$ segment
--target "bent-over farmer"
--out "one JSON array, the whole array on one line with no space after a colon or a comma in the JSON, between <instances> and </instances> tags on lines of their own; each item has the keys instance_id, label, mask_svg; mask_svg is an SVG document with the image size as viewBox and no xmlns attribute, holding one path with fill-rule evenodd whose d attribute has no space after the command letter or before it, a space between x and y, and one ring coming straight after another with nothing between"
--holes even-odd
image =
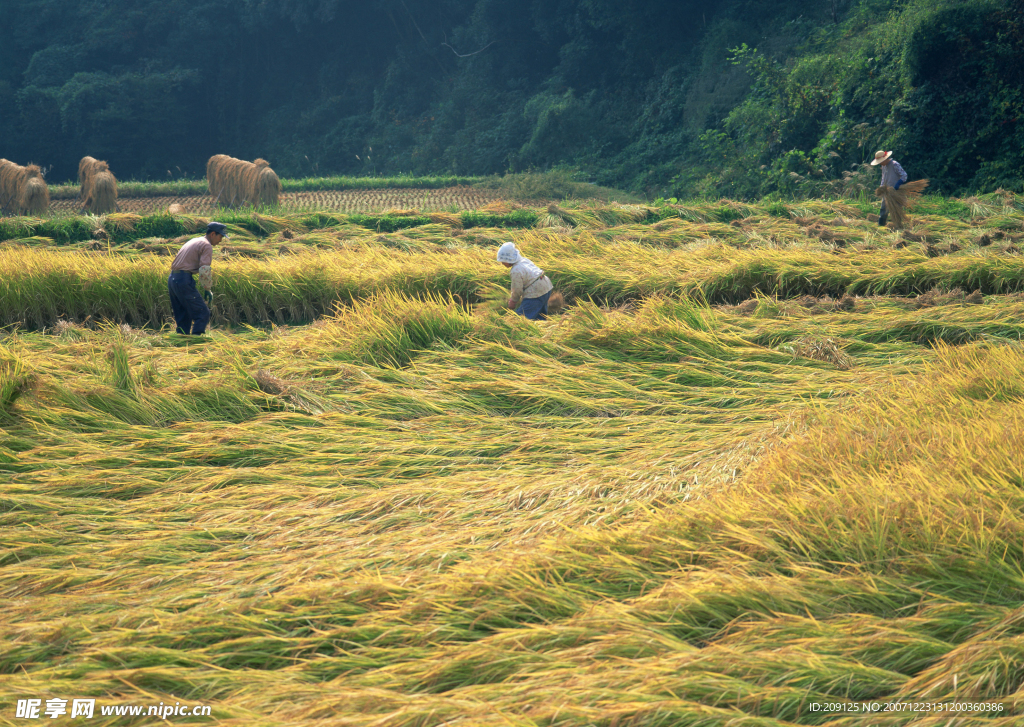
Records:
<instances>
[{"instance_id":1,"label":"bent-over farmer","mask_svg":"<svg viewBox=\"0 0 1024 727\"><path fill-rule=\"evenodd\" d=\"M880 186L888 186L898 189L909 177L902 167L892 156L893 152L879 150L870 164L876 167L880 165L882 174ZM888 209L883 199L881 206L878 224L885 227L888 215Z\"/></svg>"},{"instance_id":2,"label":"bent-over farmer","mask_svg":"<svg viewBox=\"0 0 1024 727\"><path fill-rule=\"evenodd\" d=\"M217 222L209 222L205 236L191 239L183 245L172 262L168 287L177 333L182 334L200 335L204 333L210 318L210 310L205 301L212 301L212 261L213 247L227 237L225 224ZM198 292L195 283L197 277L204 290L203 296Z\"/></svg>"},{"instance_id":3,"label":"bent-over farmer","mask_svg":"<svg viewBox=\"0 0 1024 727\"><path fill-rule=\"evenodd\" d=\"M521 255L512 242L505 242L498 250L496 259L510 269L511 285L508 307L514 308L515 312L532 320L546 319L548 300L553 289L553 285L544 272L532 262Z\"/></svg>"}]
</instances>

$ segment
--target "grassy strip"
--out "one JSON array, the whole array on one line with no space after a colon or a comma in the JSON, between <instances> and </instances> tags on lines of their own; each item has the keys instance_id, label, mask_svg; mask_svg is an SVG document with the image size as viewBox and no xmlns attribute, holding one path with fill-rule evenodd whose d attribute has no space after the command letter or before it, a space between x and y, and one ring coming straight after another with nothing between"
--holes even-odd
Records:
<instances>
[{"instance_id":1,"label":"grassy strip","mask_svg":"<svg viewBox=\"0 0 1024 727\"><path fill-rule=\"evenodd\" d=\"M608 234L611 228L634 224L636 238L675 244L695 235L704 239L738 237L779 242L815 237L845 245L877 235L865 217L877 209L865 200L808 200L786 204L773 200L751 205L727 200L704 201L656 206L580 203L552 203L545 209L511 209L462 212L447 222L465 228L481 227L515 229L542 227L592 230ZM104 227L115 242L159 236L174 237L192 231L192 221L177 217L177 226L163 214L141 215L123 213L98 218L67 215L46 219L24 218L0 218L0 240L45 236L59 243L87 240L94 229ZM915 212L910 239L928 238L930 244L946 237L963 238L979 227L1014 236L1024 229L1023 205L1015 198L1000 200L923 198ZM259 236L283 228L312 230L352 223L384 233L426 225L447 213L421 213L347 214L329 211L284 213L279 209L217 210L215 216ZM684 236L672 232L673 225L698 225Z\"/></svg>"},{"instance_id":2,"label":"grassy strip","mask_svg":"<svg viewBox=\"0 0 1024 727\"><path fill-rule=\"evenodd\" d=\"M0 219L0 241L33 237L49 238L57 243L89 241L101 226L105 232L105 238L117 243L154 237L173 238L192 233L202 228L206 219L195 216L174 216L162 214L140 216L126 213L115 213L101 218L74 216L55 217L48 219L15 217ZM325 213L303 214L285 217L244 210L226 210L216 213L216 219L261 237L284 228L309 231L349 224L354 224L380 232L391 232L431 224L431 217L423 215L380 215ZM534 227L539 217L538 212L526 209L517 209L504 214L494 214L468 211L455 216L463 228L482 227L517 229Z\"/></svg>"}]
</instances>

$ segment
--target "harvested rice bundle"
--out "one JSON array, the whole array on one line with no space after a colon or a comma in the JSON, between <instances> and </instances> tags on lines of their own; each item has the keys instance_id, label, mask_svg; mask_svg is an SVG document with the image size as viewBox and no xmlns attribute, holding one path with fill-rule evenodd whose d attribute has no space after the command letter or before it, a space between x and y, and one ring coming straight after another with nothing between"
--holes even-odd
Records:
<instances>
[{"instance_id":1,"label":"harvested rice bundle","mask_svg":"<svg viewBox=\"0 0 1024 727\"><path fill-rule=\"evenodd\" d=\"M95 214L111 213L116 211L117 188L115 176L110 172L107 162L86 156L82 159L79 166L79 180L81 187L81 197L84 209Z\"/></svg>"},{"instance_id":2,"label":"harvested rice bundle","mask_svg":"<svg viewBox=\"0 0 1024 727\"><path fill-rule=\"evenodd\" d=\"M46 213L50 205L49 190L43 178L41 168L37 165L28 165L26 169L26 177L21 188L19 199L19 210L22 214L39 216Z\"/></svg>"},{"instance_id":3,"label":"harvested rice bundle","mask_svg":"<svg viewBox=\"0 0 1024 727\"><path fill-rule=\"evenodd\" d=\"M875 195L881 197L897 229L902 229L908 221L908 210L928 185L930 180L924 179L902 184L899 189L888 186L883 186L876 189Z\"/></svg>"},{"instance_id":4,"label":"harvested rice bundle","mask_svg":"<svg viewBox=\"0 0 1024 727\"><path fill-rule=\"evenodd\" d=\"M277 206L283 188L279 179L266 160L258 159L254 162L250 162L233 158L226 155L215 155L208 160L207 169L207 176L209 191L219 204L230 207L248 204L255 206Z\"/></svg>"},{"instance_id":5,"label":"harvested rice bundle","mask_svg":"<svg viewBox=\"0 0 1024 727\"><path fill-rule=\"evenodd\" d=\"M251 188L247 182L246 188L250 195L250 201L255 206L276 206L283 189L280 180L267 161L262 159L257 159L253 164L253 171L247 175L247 179L252 179Z\"/></svg>"},{"instance_id":6,"label":"harvested rice bundle","mask_svg":"<svg viewBox=\"0 0 1024 727\"><path fill-rule=\"evenodd\" d=\"M454 230L459 230L463 229L463 222L461 216L447 212L432 212L427 214L432 223L445 225Z\"/></svg>"},{"instance_id":7,"label":"harvested rice bundle","mask_svg":"<svg viewBox=\"0 0 1024 727\"><path fill-rule=\"evenodd\" d=\"M173 203L167 207L167 214L174 216L181 215L185 214L185 208L181 204L177 203Z\"/></svg>"},{"instance_id":8,"label":"harvested rice bundle","mask_svg":"<svg viewBox=\"0 0 1024 727\"><path fill-rule=\"evenodd\" d=\"M24 178L24 168L5 159L0 159L0 209L16 213L18 191Z\"/></svg>"},{"instance_id":9,"label":"harvested rice bundle","mask_svg":"<svg viewBox=\"0 0 1024 727\"><path fill-rule=\"evenodd\" d=\"M86 194L87 183L91 175L93 165L98 161L94 158L90 156L84 156L80 161L78 172L78 178L80 189L80 199L84 201Z\"/></svg>"},{"instance_id":10,"label":"harvested rice bundle","mask_svg":"<svg viewBox=\"0 0 1024 727\"><path fill-rule=\"evenodd\" d=\"M207 164L207 178L210 195L215 198L216 202L226 206L231 206L240 203L239 191L235 183L236 175L235 169L240 162L226 155L219 154L211 157Z\"/></svg>"},{"instance_id":11,"label":"harvested rice bundle","mask_svg":"<svg viewBox=\"0 0 1024 727\"><path fill-rule=\"evenodd\" d=\"M48 210L50 202L48 189L42 175L42 169L37 165L21 166L6 160L0 160L0 207L8 211L21 215L42 215Z\"/></svg>"}]
</instances>

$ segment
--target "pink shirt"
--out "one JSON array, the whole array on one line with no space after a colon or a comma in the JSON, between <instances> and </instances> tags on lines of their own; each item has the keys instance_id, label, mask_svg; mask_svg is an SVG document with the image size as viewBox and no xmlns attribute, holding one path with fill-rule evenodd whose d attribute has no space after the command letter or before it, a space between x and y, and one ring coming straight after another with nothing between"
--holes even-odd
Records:
<instances>
[{"instance_id":1,"label":"pink shirt","mask_svg":"<svg viewBox=\"0 0 1024 727\"><path fill-rule=\"evenodd\" d=\"M186 271L197 274L201 266L212 266L213 247L205 236L191 239L183 245L172 262L171 271Z\"/></svg>"}]
</instances>

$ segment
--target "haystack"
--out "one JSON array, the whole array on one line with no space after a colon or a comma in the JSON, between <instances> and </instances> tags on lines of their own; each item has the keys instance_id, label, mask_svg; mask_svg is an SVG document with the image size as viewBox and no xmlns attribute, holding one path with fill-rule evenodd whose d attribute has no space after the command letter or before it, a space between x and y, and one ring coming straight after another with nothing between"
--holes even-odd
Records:
<instances>
[{"instance_id":1,"label":"haystack","mask_svg":"<svg viewBox=\"0 0 1024 727\"><path fill-rule=\"evenodd\" d=\"M0 208L12 213L22 215L41 215L47 212L50 204L49 193L41 169L38 165L21 166L7 160L0 159Z\"/></svg>"},{"instance_id":2,"label":"haystack","mask_svg":"<svg viewBox=\"0 0 1024 727\"><path fill-rule=\"evenodd\" d=\"M5 159L0 159L0 210L16 213L18 199L20 192L21 185L24 179L24 168Z\"/></svg>"},{"instance_id":3,"label":"haystack","mask_svg":"<svg viewBox=\"0 0 1024 727\"><path fill-rule=\"evenodd\" d=\"M228 184L235 178L234 170L235 164L240 161L225 155L215 155L208 160L207 167L207 176L209 192L215 199L217 203L227 206L231 206L240 203L237 192L233 185Z\"/></svg>"},{"instance_id":4,"label":"haystack","mask_svg":"<svg viewBox=\"0 0 1024 727\"><path fill-rule=\"evenodd\" d=\"M85 156L80 161L78 172L78 178L80 189L80 199L84 201L86 197L86 191L87 183L92 167L98 161L90 156Z\"/></svg>"},{"instance_id":5,"label":"haystack","mask_svg":"<svg viewBox=\"0 0 1024 727\"><path fill-rule=\"evenodd\" d=\"M246 191L251 191L250 201L255 206L274 206L278 204L282 188L281 182L266 160L258 159L253 163L253 171L247 171ZM251 178L251 188L249 182Z\"/></svg>"},{"instance_id":6,"label":"haystack","mask_svg":"<svg viewBox=\"0 0 1024 727\"><path fill-rule=\"evenodd\" d=\"M897 229L903 229L908 220L908 211L929 183L928 178L903 184L898 190L889 186L882 186L876 189L875 194L882 198L891 217L894 225Z\"/></svg>"},{"instance_id":7,"label":"haystack","mask_svg":"<svg viewBox=\"0 0 1024 727\"><path fill-rule=\"evenodd\" d=\"M108 170L98 172L93 182L92 193L86 204L94 213L107 213L116 211L117 187L115 176Z\"/></svg>"},{"instance_id":8,"label":"haystack","mask_svg":"<svg viewBox=\"0 0 1024 727\"><path fill-rule=\"evenodd\" d=\"M40 216L49 211L50 199L48 188L42 176L42 169L37 165L30 165L25 168L26 175L20 191L18 206L20 214Z\"/></svg>"},{"instance_id":9,"label":"haystack","mask_svg":"<svg viewBox=\"0 0 1024 727\"><path fill-rule=\"evenodd\" d=\"M264 206L276 206L279 202L282 186L278 177L270 167L269 163L262 159L250 162L233 158L226 155L215 155L208 160L207 169L207 178L210 193L219 204L230 207L243 205Z\"/></svg>"},{"instance_id":10,"label":"haystack","mask_svg":"<svg viewBox=\"0 0 1024 727\"><path fill-rule=\"evenodd\" d=\"M172 216L181 215L185 214L185 209L182 204L177 203L173 203L167 207L167 214Z\"/></svg>"},{"instance_id":11,"label":"haystack","mask_svg":"<svg viewBox=\"0 0 1024 727\"><path fill-rule=\"evenodd\" d=\"M81 198L85 209L95 214L116 212L117 187L115 177L110 171L107 162L87 156L80 161L79 168L79 181L81 188Z\"/></svg>"}]
</instances>

